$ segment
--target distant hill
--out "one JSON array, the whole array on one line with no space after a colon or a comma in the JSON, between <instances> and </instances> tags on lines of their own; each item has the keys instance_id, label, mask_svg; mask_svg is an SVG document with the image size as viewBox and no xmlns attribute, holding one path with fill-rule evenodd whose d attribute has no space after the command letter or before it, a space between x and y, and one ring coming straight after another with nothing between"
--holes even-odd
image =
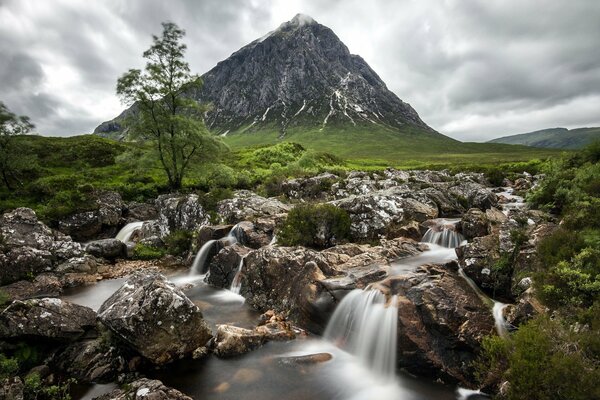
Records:
<instances>
[{"instance_id":1,"label":"distant hill","mask_svg":"<svg viewBox=\"0 0 600 400\"><path fill-rule=\"evenodd\" d=\"M563 149L576 149L581 148L593 141L600 140L600 127L592 127L588 128L579 128L570 130L565 128L555 128L547 129L526 133L502 137L489 141L489 143L519 144L533 147Z\"/></svg>"}]
</instances>

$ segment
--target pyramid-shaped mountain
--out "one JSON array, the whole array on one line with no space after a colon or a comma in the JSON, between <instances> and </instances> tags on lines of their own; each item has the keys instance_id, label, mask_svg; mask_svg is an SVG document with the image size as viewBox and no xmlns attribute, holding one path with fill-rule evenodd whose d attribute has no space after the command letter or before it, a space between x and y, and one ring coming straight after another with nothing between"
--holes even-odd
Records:
<instances>
[{"instance_id":1,"label":"pyramid-shaped mountain","mask_svg":"<svg viewBox=\"0 0 600 400\"><path fill-rule=\"evenodd\" d=\"M360 56L352 54L331 29L318 23L309 16L299 14L290 21L284 23L277 29L243 47L203 75L204 84L200 91L188 94L203 103L212 103L212 108L205 117L206 124L212 132L224 136L265 131L276 131L279 137L283 137L290 131L301 129L321 130L335 127L344 129L368 126L382 128L388 131L400 131L407 126L450 141L427 126L412 107L398 98ZM118 137L123 135L119 121L130 111L126 110L121 116L100 125L94 132L103 136Z\"/></svg>"}]
</instances>

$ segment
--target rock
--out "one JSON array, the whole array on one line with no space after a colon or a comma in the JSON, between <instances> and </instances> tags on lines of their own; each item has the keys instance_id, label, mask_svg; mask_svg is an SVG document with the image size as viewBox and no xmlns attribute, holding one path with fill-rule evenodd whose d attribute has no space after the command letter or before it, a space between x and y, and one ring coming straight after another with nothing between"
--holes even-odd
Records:
<instances>
[{"instance_id":1,"label":"rock","mask_svg":"<svg viewBox=\"0 0 600 400\"><path fill-rule=\"evenodd\" d=\"M85 250L92 255L97 257L109 259L121 258L126 256L127 247L125 243L118 239L99 239L101 240L90 241L86 246Z\"/></svg>"},{"instance_id":2,"label":"rock","mask_svg":"<svg viewBox=\"0 0 600 400\"><path fill-rule=\"evenodd\" d=\"M235 193L233 198L220 201L217 206L217 213L221 216L222 222L234 224L246 220L252 220L257 218L274 217L280 214L286 214L292 207L274 198L265 198L247 190L242 190Z\"/></svg>"},{"instance_id":3,"label":"rock","mask_svg":"<svg viewBox=\"0 0 600 400\"><path fill-rule=\"evenodd\" d=\"M447 189L446 185L438 187L429 187L422 190L422 193L426 195L429 199L435 203L438 209L439 217L453 217L461 215L465 212L465 208L457 196L453 196Z\"/></svg>"},{"instance_id":4,"label":"rock","mask_svg":"<svg viewBox=\"0 0 600 400\"><path fill-rule=\"evenodd\" d=\"M412 239L418 241L422 238L422 234L420 228L419 223L415 221L411 221L406 224L400 227L396 232L397 236Z\"/></svg>"},{"instance_id":5,"label":"rock","mask_svg":"<svg viewBox=\"0 0 600 400\"><path fill-rule=\"evenodd\" d=\"M507 221L508 217L502 212L493 206L492 208L485 210L485 213L487 218L490 223L494 225L498 225Z\"/></svg>"},{"instance_id":6,"label":"rock","mask_svg":"<svg viewBox=\"0 0 600 400\"><path fill-rule=\"evenodd\" d=\"M520 295L515 304L508 305L505 312L506 322L512 326L517 327L525 323L534 317L545 312L545 308L536 298L532 288L529 288Z\"/></svg>"},{"instance_id":7,"label":"rock","mask_svg":"<svg viewBox=\"0 0 600 400\"><path fill-rule=\"evenodd\" d=\"M116 192L105 191L94 193L94 197L90 211L83 212L71 215L59 221L59 230L78 241L85 241L100 237L112 237L117 233L124 207L120 194Z\"/></svg>"},{"instance_id":8,"label":"rock","mask_svg":"<svg viewBox=\"0 0 600 400\"><path fill-rule=\"evenodd\" d=\"M285 196L292 199L325 199L332 186L340 177L330 173L323 173L313 177L307 178L298 178L285 181L282 184L282 191Z\"/></svg>"},{"instance_id":9,"label":"rock","mask_svg":"<svg viewBox=\"0 0 600 400\"><path fill-rule=\"evenodd\" d=\"M155 364L164 364L189 355L196 349L205 345L211 337L210 330L197 306L186 297L184 293L160 274L153 272L146 273L136 272L100 307L98 314L99 320L121 339L142 355Z\"/></svg>"},{"instance_id":10,"label":"rock","mask_svg":"<svg viewBox=\"0 0 600 400\"><path fill-rule=\"evenodd\" d=\"M317 353L313 354L301 356L294 356L282 357L278 359L279 365L286 367L301 367L307 365L313 365L329 361L334 357L329 353Z\"/></svg>"},{"instance_id":11,"label":"rock","mask_svg":"<svg viewBox=\"0 0 600 400\"><path fill-rule=\"evenodd\" d=\"M9 378L0 381L0 400L24 400L24 385L21 379L17 376Z\"/></svg>"},{"instance_id":12,"label":"rock","mask_svg":"<svg viewBox=\"0 0 600 400\"><path fill-rule=\"evenodd\" d=\"M461 231L464 237L468 240L472 239L476 237L486 236L490 233L490 229L489 222L487 218L486 213L477 208L473 208L468 210L466 214L464 214L462 219L460 223Z\"/></svg>"},{"instance_id":13,"label":"rock","mask_svg":"<svg viewBox=\"0 0 600 400\"><path fill-rule=\"evenodd\" d=\"M3 214L0 220L0 236L2 240L0 244L0 284L7 284L24 279L30 279L40 273L53 270L56 264L73 257L80 257L83 253L80 243L73 242L71 238L51 229L39 221L34 211L27 208L19 208L13 211Z\"/></svg>"},{"instance_id":14,"label":"rock","mask_svg":"<svg viewBox=\"0 0 600 400\"><path fill-rule=\"evenodd\" d=\"M459 184L449 188L449 192L465 201L468 208L477 208L484 210L498 206L498 199L495 193L493 193L492 189L478 183L472 182L460 182Z\"/></svg>"},{"instance_id":15,"label":"rock","mask_svg":"<svg viewBox=\"0 0 600 400\"><path fill-rule=\"evenodd\" d=\"M249 221L243 221L237 224L235 233L237 241L240 243L251 248L256 249L270 244L273 238L274 230L279 218L258 218L254 223Z\"/></svg>"},{"instance_id":16,"label":"rock","mask_svg":"<svg viewBox=\"0 0 600 400\"><path fill-rule=\"evenodd\" d=\"M55 272L62 273L82 273L93 274L97 272L98 268L101 264L99 260L94 257L87 254L83 256L71 258L58 265Z\"/></svg>"},{"instance_id":17,"label":"rock","mask_svg":"<svg viewBox=\"0 0 600 400\"><path fill-rule=\"evenodd\" d=\"M40 274L35 277L33 281L18 281L6 286L0 287L0 291L6 294L10 300L22 300L37 297L58 297L62 291L62 285L60 280L55 276L51 274Z\"/></svg>"},{"instance_id":18,"label":"rock","mask_svg":"<svg viewBox=\"0 0 600 400\"><path fill-rule=\"evenodd\" d=\"M193 231L203 225L209 224L210 219L208 214L199 202L197 195L193 194L183 196L175 194L160 195L156 200L155 204L159 214L157 220L160 238L163 239L172 232L179 230Z\"/></svg>"},{"instance_id":19,"label":"rock","mask_svg":"<svg viewBox=\"0 0 600 400\"><path fill-rule=\"evenodd\" d=\"M351 220L351 231L353 239L360 240L375 239L384 236L395 237L399 228L409 221L415 221L420 222L437 217L437 209L429 205L411 198L405 198L391 191L380 191L364 195L353 196L330 203L345 210L349 213Z\"/></svg>"},{"instance_id":20,"label":"rock","mask_svg":"<svg viewBox=\"0 0 600 400\"><path fill-rule=\"evenodd\" d=\"M19 300L15 301L0 313L0 339L17 339L27 337L60 341L71 341L82 336L96 324L96 314L92 309L55 298L44 298L40 299Z\"/></svg>"},{"instance_id":21,"label":"rock","mask_svg":"<svg viewBox=\"0 0 600 400\"><path fill-rule=\"evenodd\" d=\"M193 400L192 398L175 389L165 386L160 380L151 380L146 378L142 378L126 385L125 388L120 389L116 389L108 393L95 398L94 400Z\"/></svg>"},{"instance_id":22,"label":"rock","mask_svg":"<svg viewBox=\"0 0 600 400\"><path fill-rule=\"evenodd\" d=\"M398 296L398 367L419 375L427 375L468 384L472 378L471 365L478 353L481 341L485 336L495 332L493 317L489 308L458 273L441 266L430 265L421 267L414 273L389 278L376 286L385 293Z\"/></svg>"},{"instance_id":23,"label":"rock","mask_svg":"<svg viewBox=\"0 0 600 400\"><path fill-rule=\"evenodd\" d=\"M206 282L214 286L222 288L230 288L234 278L240 266L240 261L252 250L239 244L235 244L222 248L212 259L209 264L208 269L209 272L206 278Z\"/></svg>"},{"instance_id":24,"label":"rock","mask_svg":"<svg viewBox=\"0 0 600 400\"><path fill-rule=\"evenodd\" d=\"M519 191L526 191L532 188L532 183L530 180L523 178L519 178L517 179L516 179L513 185L513 189Z\"/></svg>"},{"instance_id":25,"label":"rock","mask_svg":"<svg viewBox=\"0 0 600 400\"><path fill-rule=\"evenodd\" d=\"M457 249L460 264L465 274L470 278L485 292L489 295L503 295L507 298L510 298L510 275L495 276L492 269L500 258L499 243L499 237L497 232L486 236L473 238L473 241Z\"/></svg>"},{"instance_id":26,"label":"rock","mask_svg":"<svg viewBox=\"0 0 600 400\"><path fill-rule=\"evenodd\" d=\"M199 228L195 237L194 243L198 249L202 247L205 243L211 240L218 240L223 238L227 236L233 227L233 225L204 225Z\"/></svg>"},{"instance_id":27,"label":"rock","mask_svg":"<svg viewBox=\"0 0 600 400\"><path fill-rule=\"evenodd\" d=\"M244 354L261 346L265 341L265 336L257 331L229 325L218 325L215 340L215 344L214 353L220 357L230 357Z\"/></svg>"},{"instance_id":28,"label":"rock","mask_svg":"<svg viewBox=\"0 0 600 400\"><path fill-rule=\"evenodd\" d=\"M158 211L155 205L146 203L132 202L126 205L123 215L128 222L143 221L154 220L158 218Z\"/></svg>"}]
</instances>

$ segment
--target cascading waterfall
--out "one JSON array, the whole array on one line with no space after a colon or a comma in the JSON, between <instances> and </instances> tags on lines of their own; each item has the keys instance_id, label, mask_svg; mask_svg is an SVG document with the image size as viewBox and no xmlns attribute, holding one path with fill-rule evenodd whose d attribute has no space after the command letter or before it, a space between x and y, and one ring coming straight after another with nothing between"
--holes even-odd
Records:
<instances>
[{"instance_id":1,"label":"cascading waterfall","mask_svg":"<svg viewBox=\"0 0 600 400\"><path fill-rule=\"evenodd\" d=\"M428 229L422 239L422 242L433 243L444 247L451 248L459 247L464 240L464 237L460 233L456 232L455 224L441 219L437 224Z\"/></svg>"},{"instance_id":2,"label":"cascading waterfall","mask_svg":"<svg viewBox=\"0 0 600 400\"><path fill-rule=\"evenodd\" d=\"M236 294L240 294L241 290L242 281L241 279L243 267L244 263L245 255L241 257L239 265L231 284L230 291Z\"/></svg>"},{"instance_id":3,"label":"cascading waterfall","mask_svg":"<svg viewBox=\"0 0 600 400\"><path fill-rule=\"evenodd\" d=\"M237 224L232 227L232 228L226 237L226 239L230 245L240 242L241 242L240 238L242 233L242 231L238 224Z\"/></svg>"},{"instance_id":4,"label":"cascading waterfall","mask_svg":"<svg viewBox=\"0 0 600 400\"><path fill-rule=\"evenodd\" d=\"M508 333L508 328L507 323L504 317L504 309L507 305L498 301L494 301L493 311L493 315L495 323L495 325L498 335L502 337L506 337Z\"/></svg>"},{"instance_id":5,"label":"cascading waterfall","mask_svg":"<svg viewBox=\"0 0 600 400\"><path fill-rule=\"evenodd\" d=\"M325 338L360 358L376 375L388 379L395 378L397 337L397 296L393 296L387 306L385 294L377 290L365 290L355 289L345 296L343 300L337 307L328 324L324 334Z\"/></svg>"},{"instance_id":6,"label":"cascading waterfall","mask_svg":"<svg viewBox=\"0 0 600 400\"><path fill-rule=\"evenodd\" d=\"M125 225L118 233L115 237L116 239L120 240L125 243L129 242L130 238L133 233L134 232L142 227L144 223L144 221L135 221L137 222L132 222Z\"/></svg>"},{"instance_id":7,"label":"cascading waterfall","mask_svg":"<svg viewBox=\"0 0 600 400\"><path fill-rule=\"evenodd\" d=\"M202 246L196 255L193 262L192 266L190 270L190 276L200 275L204 272L204 268L208 255L216 241L217 240L209 240Z\"/></svg>"}]
</instances>

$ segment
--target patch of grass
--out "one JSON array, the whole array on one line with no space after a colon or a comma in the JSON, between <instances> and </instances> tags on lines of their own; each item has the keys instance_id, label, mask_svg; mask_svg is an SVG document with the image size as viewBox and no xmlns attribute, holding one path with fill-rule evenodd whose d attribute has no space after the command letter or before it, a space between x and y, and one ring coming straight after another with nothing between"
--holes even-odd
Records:
<instances>
[{"instance_id":1,"label":"patch of grass","mask_svg":"<svg viewBox=\"0 0 600 400\"><path fill-rule=\"evenodd\" d=\"M166 254L166 250L142 244L143 243L139 243L134 247L133 254L133 258L139 260L149 260L160 259Z\"/></svg>"}]
</instances>

